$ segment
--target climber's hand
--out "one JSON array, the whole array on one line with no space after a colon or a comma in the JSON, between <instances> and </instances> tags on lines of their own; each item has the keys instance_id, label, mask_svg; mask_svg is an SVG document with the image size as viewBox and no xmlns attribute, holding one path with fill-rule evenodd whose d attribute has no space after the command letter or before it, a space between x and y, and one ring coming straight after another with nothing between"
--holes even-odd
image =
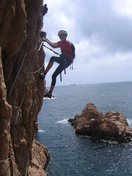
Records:
<instances>
[{"instance_id":1,"label":"climber's hand","mask_svg":"<svg viewBox=\"0 0 132 176\"><path fill-rule=\"evenodd\" d=\"M41 39L45 42L48 40L46 39L48 38L44 37Z\"/></svg>"}]
</instances>

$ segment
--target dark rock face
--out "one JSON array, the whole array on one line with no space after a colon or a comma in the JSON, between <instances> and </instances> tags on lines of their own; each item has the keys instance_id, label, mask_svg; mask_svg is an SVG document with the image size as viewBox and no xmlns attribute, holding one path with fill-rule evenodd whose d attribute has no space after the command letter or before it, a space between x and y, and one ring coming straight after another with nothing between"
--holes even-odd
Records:
<instances>
[{"instance_id":1,"label":"dark rock face","mask_svg":"<svg viewBox=\"0 0 132 176\"><path fill-rule=\"evenodd\" d=\"M72 126L73 125L75 129L75 133L79 135L85 135L90 136L101 139L108 140L116 141L120 143L123 143L130 142L132 138L132 128L130 128L128 124L126 119L122 113L118 112L108 112L104 115L98 111L95 105L91 103L90 103L86 105L86 106L83 110L81 115L76 115L74 119L69 119L69 123L70 121Z\"/></svg>"},{"instance_id":2,"label":"dark rock face","mask_svg":"<svg viewBox=\"0 0 132 176\"><path fill-rule=\"evenodd\" d=\"M43 166L48 163L48 151L40 145L35 145L34 139L36 135L38 126L37 125L37 117L40 110L43 102L43 98L45 87L45 82L38 77L40 72L35 70L44 70L43 66L45 54L42 48L38 51L41 42L40 39L40 32L42 27L43 9L43 0L1 0L0 3L0 176L23 176L32 175L39 170L38 175L45 175L43 170ZM32 152L35 152L32 149L34 145L39 154L40 158L36 155L34 156L43 162L38 162L37 167L33 165L32 156ZM46 156L44 160L40 157ZM39 164L42 166L38 166Z\"/></svg>"}]
</instances>

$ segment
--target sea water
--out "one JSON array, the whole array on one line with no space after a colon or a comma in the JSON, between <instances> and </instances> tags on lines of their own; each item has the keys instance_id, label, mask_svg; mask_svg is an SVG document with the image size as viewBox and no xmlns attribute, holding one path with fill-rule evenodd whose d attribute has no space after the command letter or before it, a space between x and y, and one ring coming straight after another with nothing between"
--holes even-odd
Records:
<instances>
[{"instance_id":1,"label":"sea water","mask_svg":"<svg viewBox=\"0 0 132 176\"><path fill-rule=\"evenodd\" d=\"M132 176L132 143L124 144L112 143L109 141L93 140L89 137L77 136L75 133L74 129L68 121L69 118L73 118L76 114L80 114L87 103L91 102L95 104L99 111L103 112L104 114L109 111L115 111L122 112L126 117L131 127L132 117L132 82L126 82L122 83L114 83L86 85L75 85L56 87L54 92L55 98L53 99L44 99L43 106L39 115L39 130L37 136L37 140L38 140L47 147L51 157L51 160L46 171L48 176Z\"/></svg>"}]
</instances>

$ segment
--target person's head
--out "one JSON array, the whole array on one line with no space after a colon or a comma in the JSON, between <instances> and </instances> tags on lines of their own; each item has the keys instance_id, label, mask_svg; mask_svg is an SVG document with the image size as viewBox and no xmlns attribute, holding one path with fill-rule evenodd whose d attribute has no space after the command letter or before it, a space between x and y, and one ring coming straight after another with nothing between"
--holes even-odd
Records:
<instances>
[{"instance_id":1,"label":"person's head","mask_svg":"<svg viewBox=\"0 0 132 176\"><path fill-rule=\"evenodd\" d=\"M58 33L59 38L62 40L66 39L68 34L67 35L67 31L63 30L60 30Z\"/></svg>"}]
</instances>

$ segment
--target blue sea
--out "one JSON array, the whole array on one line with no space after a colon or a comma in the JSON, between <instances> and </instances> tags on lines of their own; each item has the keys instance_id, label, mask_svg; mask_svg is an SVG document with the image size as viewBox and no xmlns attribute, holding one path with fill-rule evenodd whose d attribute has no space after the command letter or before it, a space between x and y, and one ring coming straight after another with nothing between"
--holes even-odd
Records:
<instances>
[{"instance_id":1,"label":"blue sea","mask_svg":"<svg viewBox=\"0 0 132 176\"><path fill-rule=\"evenodd\" d=\"M132 143L124 144L112 143L109 141L93 140L88 137L78 136L75 133L74 129L67 120L74 117L76 114L80 114L87 103L92 102L95 104L99 111L105 113L109 111L123 112L129 123L132 127L132 82L125 82L123 83L108 83L100 84L78 85L73 85L56 87L54 92L55 98L53 99L45 99L40 113L39 114L39 130L37 136L37 140L38 140L47 147L51 157L51 160L46 171L48 176L132 176Z\"/></svg>"}]
</instances>

